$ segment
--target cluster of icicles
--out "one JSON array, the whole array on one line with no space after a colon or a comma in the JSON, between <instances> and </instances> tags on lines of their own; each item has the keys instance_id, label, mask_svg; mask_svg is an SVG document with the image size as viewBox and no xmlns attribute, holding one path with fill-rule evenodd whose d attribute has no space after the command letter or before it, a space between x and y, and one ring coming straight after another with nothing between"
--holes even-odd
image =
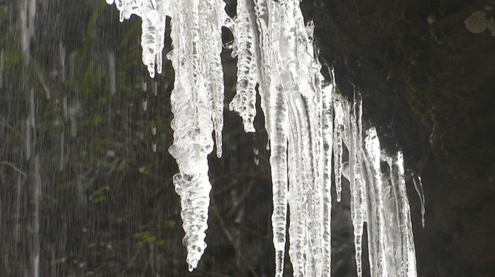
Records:
<instances>
[{"instance_id":1,"label":"cluster of icicles","mask_svg":"<svg viewBox=\"0 0 495 277\"><path fill-rule=\"evenodd\" d=\"M166 16L171 18L171 37L174 49L166 55L172 62L175 72L175 84L171 96L173 118L174 142L169 151L177 161L180 172L174 176L174 185L181 199L183 227L185 232L183 243L188 250L187 261L190 271L195 268L206 247L204 240L207 227L210 185L208 175L207 155L213 150L213 130L215 134L217 156L221 156L221 135L223 124L223 74L220 56L222 49L221 27L228 27L234 35L232 56L238 58L237 93L229 107L243 118L245 132L254 132L256 90L260 94L271 151L270 159L273 188L273 240L276 253L276 276L283 276L288 205L290 209L290 244L289 253L295 276L330 276L331 242L331 181L336 185L337 201L341 199L341 176L349 180L351 195L351 209L358 276L361 276L361 249L363 229L367 222L371 276L416 276L415 254L408 201L406 196L402 153L388 155L381 152L376 131L372 128L363 133L361 121L361 101L358 94L352 102L336 93L334 79L327 83L320 73L320 66L313 48L313 26L311 22L305 26L298 0L237 0L237 16L232 19L226 13L224 0L115 0L122 22L134 13L142 18L142 37L143 61L152 77L161 72ZM387 165L387 171L382 173L383 164ZM115 1L107 0L110 5Z\"/></svg>"}]
</instances>

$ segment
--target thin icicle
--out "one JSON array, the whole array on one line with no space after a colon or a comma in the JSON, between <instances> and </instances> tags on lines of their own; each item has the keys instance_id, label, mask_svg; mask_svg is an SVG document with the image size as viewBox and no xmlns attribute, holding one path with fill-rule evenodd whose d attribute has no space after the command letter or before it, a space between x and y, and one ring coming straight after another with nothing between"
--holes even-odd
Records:
<instances>
[{"instance_id":1,"label":"thin icicle","mask_svg":"<svg viewBox=\"0 0 495 277\"><path fill-rule=\"evenodd\" d=\"M323 151L322 155L323 163L323 252L324 250L322 275L330 277L331 273L331 209L332 205L331 190L331 168L333 137L333 130L332 97L335 89L335 85L329 85L323 89L322 98L322 138L323 146L322 144Z\"/></svg>"},{"instance_id":2,"label":"thin icicle","mask_svg":"<svg viewBox=\"0 0 495 277\"><path fill-rule=\"evenodd\" d=\"M342 187L341 183L342 169L343 139L345 128L344 122L345 116L343 107L344 103L342 103L342 97L337 97L334 101L334 115L335 113L334 122L334 129L333 147L334 163L334 174L336 189L336 198L337 202L341 202L341 195Z\"/></svg>"},{"instance_id":3,"label":"thin icicle","mask_svg":"<svg viewBox=\"0 0 495 277\"><path fill-rule=\"evenodd\" d=\"M272 216L273 235L273 239L275 250L275 256L276 268L275 275L279 277L283 276L285 246L286 236L287 204L287 134L288 119L287 102L284 92L279 84L272 86L270 108L271 118L275 119L271 123L271 128L272 132L270 137L271 145L271 152L270 161L272 177L273 192L273 204L274 208Z\"/></svg>"},{"instance_id":4,"label":"thin icicle","mask_svg":"<svg viewBox=\"0 0 495 277\"><path fill-rule=\"evenodd\" d=\"M425 200L422 182L420 176L417 176L416 179L413 175L413 181L415 188L416 191L419 197L421 205L422 225L423 228L425 228Z\"/></svg>"},{"instance_id":5,"label":"thin icicle","mask_svg":"<svg viewBox=\"0 0 495 277\"><path fill-rule=\"evenodd\" d=\"M273 36L270 31L269 26L270 11L274 3L270 0L254 0L255 5L254 10L257 26L253 31L257 32L257 37L259 46L255 48L258 66L258 74L259 86L258 90L261 97L261 102L260 104L265 117L265 127L269 137L271 132L269 123L271 120L269 110L269 104L271 85L271 79L273 63L272 50L272 38ZM271 149L268 140L266 147L267 150Z\"/></svg>"},{"instance_id":6,"label":"thin icicle","mask_svg":"<svg viewBox=\"0 0 495 277\"><path fill-rule=\"evenodd\" d=\"M256 103L256 92L255 87L258 81L257 59L256 46L256 38L254 34L254 27L253 8L252 1L244 0L239 0L237 4L237 13L235 29L235 36L234 48L232 54L233 57L237 56L238 60L237 67L238 67L237 78L236 94L229 106L229 109L238 113L242 118L245 132L255 132L253 123L256 112L255 101Z\"/></svg>"},{"instance_id":7,"label":"thin icicle","mask_svg":"<svg viewBox=\"0 0 495 277\"><path fill-rule=\"evenodd\" d=\"M290 136L289 143L289 156L291 157L289 160L289 172L288 176L290 185L289 189L288 202L290 209L290 224L289 228L290 242L289 254L291 259L294 276L304 276L306 271L307 257L306 255L307 247L306 233L308 220L305 207L307 194L303 189L302 178L301 174L297 173L302 171L301 164L297 158L299 158L297 153L299 149L297 147L299 142L298 138L294 136Z\"/></svg>"},{"instance_id":8,"label":"thin icicle","mask_svg":"<svg viewBox=\"0 0 495 277\"><path fill-rule=\"evenodd\" d=\"M384 207L383 200L382 177L380 166L380 146L375 128L372 128L366 131L366 135L364 143L364 148L365 160L367 171L368 185L367 210L368 244L371 276L385 276L386 260L386 255L384 247L385 233L384 215L383 214Z\"/></svg>"},{"instance_id":9,"label":"thin icicle","mask_svg":"<svg viewBox=\"0 0 495 277\"><path fill-rule=\"evenodd\" d=\"M361 142L358 135L361 129L360 123L361 107L361 100L359 97L355 96L350 123L349 134L350 145L349 150L348 177L346 178L350 181L351 198L350 200L351 216L354 229L354 241L355 251L356 269L358 277L362 277L362 263L361 259L362 247L362 238L364 223L364 212L363 214L364 206L364 184L365 180L363 180L361 171L362 153Z\"/></svg>"},{"instance_id":10,"label":"thin icicle","mask_svg":"<svg viewBox=\"0 0 495 277\"><path fill-rule=\"evenodd\" d=\"M299 107L297 115L304 120L294 117L294 121L301 120L301 126L305 129L300 132L301 141L299 145L306 169L303 172L303 186L306 186L307 194L306 214L308 219L307 229L308 245L307 256L310 258L306 273L310 276L323 276L323 271L327 269L325 265L324 243L322 239L324 231L324 179L322 172L323 164L321 157L323 152L322 123L322 116L321 103L322 99L320 66L315 57L312 43L313 29L312 21L305 27L303 18L298 1L293 1L290 11L293 15L295 28L290 38L294 40L296 46L295 51L297 59L294 69L298 71L294 82L299 94L295 94L291 101Z\"/></svg>"},{"instance_id":11,"label":"thin icicle","mask_svg":"<svg viewBox=\"0 0 495 277\"><path fill-rule=\"evenodd\" d=\"M204 28L202 32L206 38L205 50L206 60L205 74L206 80L206 86L208 91L212 114L212 119L215 132L215 140L217 156L220 158L222 154L222 140L223 118L224 94L223 74L220 56L222 49L221 29L224 22L231 19L224 11L225 3L222 1L208 0L208 2L204 1L200 2L204 7L200 8L201 24Z\"/></svg>"},{"instance_id":12,"label":"thin icicle","mask_svg":"<svg viewBox=\"0 0 495 277\"><path fill-rule=\"evenodd\" d=\"M275 4L273 11L278 15L273 17L273 26L278 27L275 33L279 34L274 42L281 51L274 53L278 78L287 96L289 116L289 160L291 165L289 179L289 192L290 222L289 233L291 242L289 252L294 271L294 276L301 276L310 275L314 271L313 264L313 247L316 243L315 238L316 229L319 219L317 215L317 206L313 204L314 193L312 185L317 183L312 173L311 141L315 138L311 134L310 115L308 99L302 95L300 85L306 81L305 75L298 76L298 64L295 58L297 49L296 32L297 30L293 16L293 2L288 2L283 5ZM288 28L280 28L284 25Z\"/></svg>"},{"instance_id":13,"label":"thin icicle","mask_svg":"<svg viewBox=\"0 0 495 277\"><path fill-rule=\"evenodd\" d=\"M383 174L383 189L384 217L386 229L385 240L383 243L386 256L385 272L389 274L393 274L397 276L401 276L402 253L401 250L401 234L399 233L401 216L400 214L401 206L399 198L399 184L403 178L402 174L397 169L396 160L385 153L382 153L382 161L385 161L388 165L388 172Z\"/></svg>"},{"instance_id":14,"label":"thin icicle","mask_svg":"<svg viewBox=\"0 0 495 277\"><path fill-rule=\"evenodd\" d=\"M416 262L416 258L411 218L409 205L404 177L403 153L399 151L394 161L397 167L397 171L400 178L398 183L398 187L400 208L399 212L400 216L400 231L402 245L401 249L402 251L401 272L404 277L417 277Z\"/></svg>"},{"instance_id":15,"label":"thin icicle","mask_svg":"<svg viewBox=\"0 0 495 277\"><path fill-rule=\"evenodd\" d=\"M392 159L391 170L391 178L396 198L396 213L397 217L396 228L398 229L393 236L397 237L397 241L394 244L395 251L390 256L395 258L395 271L388 271L396 276L409 277L414 277L417 275L416 266L414 243L409 205L407 197L404 175L403 157L402 152L399 151ZM386 232L392 232L394 228L390 228Z\"/></svg>"},{"instance_id":16,"label":"thin icicle","mask_svg":"<svg viewBox=\"0 0 495 277\"><path fill-rule=\"evenodd\" d=\"M164 44L165 23L166 25L165 15L157 13L158 11L150 8L145 11L143 11L146 15L142 19L142 36L141 43L143 50L142 61L147 67L151 77L153 78L155 75L155 66L157 72L161 74L162 68L162 52Z\"/></svg>"},{"instance_id":17,"label":"thin icicle","mask_svg":"<svg viewBox=\"0 0 495 277\"><path fill-rule=\"evenodd\" d=\"M142 18L142 29L141 44L143 49L142 58L143 63L147 66L150 76L153 78L155 74L155 68L159 75L162 71L162 52L164 45L164 38L166 23L165 19L166 15L164 8L167 1L159 1L160 5L157 5L156 1L143 1L117 0L116 5L120 12L120 22L130 18L132 14L136 14ZM115 0L107 0L107 4L113 4Z\"/></svg>"}]
</instances>

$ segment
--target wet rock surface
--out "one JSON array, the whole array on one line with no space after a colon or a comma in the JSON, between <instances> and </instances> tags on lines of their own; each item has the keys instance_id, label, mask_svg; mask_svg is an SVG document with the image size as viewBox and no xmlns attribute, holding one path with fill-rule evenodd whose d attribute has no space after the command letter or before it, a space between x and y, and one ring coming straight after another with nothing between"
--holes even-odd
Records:
<instances>
[{"instance_id":1,"label":"wet rock surface","mask_svg":"<svg viewBox=\"0 0 495 277\"><path fill-rule=\"evenodd\" d=\"M369 118L368 124L377 126L382 146L390 150L403 149L408 172L422 175L426 199L426 228L422 230L420 207L411 181L408 185L414 226L419 276L491 276L495 270L495 255L489 245L495 245L494 227L495 207L495 40L493 33L494 1L432 1L423 0L393 1L363 0L333 1L307 0L301 3L306 20L315 22L315 40L318 46L322 63L335 68L338 88L351 98L354 90L362 94L365 118Z\"/></svg>"}]
</instances>

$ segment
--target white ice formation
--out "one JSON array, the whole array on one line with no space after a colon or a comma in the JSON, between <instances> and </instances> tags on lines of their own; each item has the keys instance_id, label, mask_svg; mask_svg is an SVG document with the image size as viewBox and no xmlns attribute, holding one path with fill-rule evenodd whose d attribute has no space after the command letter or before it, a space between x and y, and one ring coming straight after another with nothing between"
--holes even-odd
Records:
<instances>
[{"instance_id":1,"label":"white ice formation","mask_svg":"<svg viewBox=\"0 0 495 277\"><path fill-rule=\"evenodd\" d=\"M215 131L217 155L221 155L221 135L223 124L223 76L220 58L222 48L221 27L228 27L234 35L233 56L238 58L237 93L229 107L242 117L245 132L254 132L253 120L255 115L256 92L260 94L267 132L270 140L274 211L272 216L273 238L276 256L276 276L283 276L288 204L290 209L289 229L290 243L289 253L295 276L330 276L331 242L331 183L333 178L336 186L337 202L341 199L342 175L349 181L351 194L351 212L354 234L358 276L362 276L361 257L363 228L367 227L371 276L416 276L415 256L408 200L406 195L402 154L389 155L382 153L376 132L373 128L366 131L364 140L361 119L361 99L357 94L351 102L336 92L334 77L328 83L322 76L312 40L314 26L310 21L306 26L297 0L237 0L237 17L232 19L225 13L223 0L115 0L121 20L129 18L134 13L143 19L142 45L143 49L143 60L153 78L155 70L161 72L166 16L171 18L171 36L174 48L167 56L172 62L175 72L175 86L171 96L172 110L175 117L172 123L174 142L169 151L177 161L180 172L173 177L176 190L181 197L183 226L186 234L183 243L187 247L189 270L195 268L206 246L204 241L207 224L210 185L208 177L207 155L213 150L212 132ZM111 5L114 0L106 0Z\"/></svg>"}]
</instances>

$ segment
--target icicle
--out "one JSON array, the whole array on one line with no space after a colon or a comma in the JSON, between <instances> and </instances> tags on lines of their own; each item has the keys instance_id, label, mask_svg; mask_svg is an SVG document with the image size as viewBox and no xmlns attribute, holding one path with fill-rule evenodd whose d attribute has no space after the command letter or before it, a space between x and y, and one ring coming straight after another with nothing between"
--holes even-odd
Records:
<instances>
[{"instance_id":1,"label":"icicle","mask_svg":"<svg viewBox=\"0 0 495 277\"><path fill-rule=\"evenodd\" d=\"M402 237L402 259L401 268L403 276L412 277L417 277L416 266L416 259L412 226L409 204L406 189L404 177L403 157L402 152L398 152L395 160L398 168L399 175L401 176L399 184L399 192L401 204L400 215L401 215L400 228L400 233Z\"/></svg>"},{"instance_id":2,"label":"icicle","mask_svg":"<svg viewBox=\"0 0 495 277\"><path fill-rule=\"evenodd\" d=\"M211 104L212 117L215 133L215 140L217 156L220 158L222 154L222 140L223 118L224 96L223 71L220 56L222 49L221 28L224 23L231 20L224 11L225 3L222 1L209 0L208 2L205 1L199 2L205 6L200 8L200 14L202 30L202 34L205 38L205 47L204 51L206 56L205 77L206 79L205 84L208 91L210 106Z\"/></svg>"},{"instance_id":3,"label":"icicle","mask_svg":"<svg viewBox=\"0 0 495 277\"><path fill-rule=\"evenodd\" d=\"M363 180L361 172L362 156L362 152L360 136L361 126L361 100L359 96L355 94L349 132L349 161L346 165L344 172L347 171L343 176L347 175L350 177L346 177L350 183L351 197L350 204L352 221L354 229L354 241L355 251L356 269L358 277L362 277L362 263L361 259L362 245L362 238L364 222L364 186L365 180Z\"/></svg>"},{"instance_id":4,"label":"icicle","mask_svg":"<svg viewBox=\"0 0 495 277\"><path fill-rule=\"evenodd\" d=\"M143 49L142 60L147 67L151 77L153 78L155 74L155 66L157 71L160 75L162 71L162 52L164 45L164 38L166 23L165 19L166 15L163 11L166 1L160 2L160 6L157 5L156 1L141 1L117 0L116 5L120 12L120 22L130 18L132 14L136 14L142 18L142 29L141 44ZM107 0L107 4L113 4L115 0ZM159 7L163 8L159 13Z\"/></svg>"},{"instance_id":5,"label":"icicle","mask_svg":"<svg viewBox=\"0 0 495 277\"><path fill-rule=\"evenodd\" d=\"M419 176L416 177L416 179L413 175L413 181L415 188L420 200L421 206L422 223L422 227L425 228L425 199L423 190L423 186L421 181L421 177Z\"/></svg>"},{"instance_id":6,"label":"icicle","mask_svg":"<svg viewBox=\"0 0 495 277\"><path fill-rule=\"evenodd\" d=\"M336 199L339 203L341 199L341 193L342 189L341 182L342 168L343 138L345 129L344 120L345 115L344 114L342 99L343 98L339 97L334 100L334 112L335 110L334 127L335 129L333 135L334 135L333 142L334 164L334 174L336 189Z\"/></svg>"},{"instance_id":7,"label":"icicle","mask_svg":"<svg viewBox=\"0 0 495 277\"><path fill-rule=\"evenodd\" d=\"M367 200L368 200L367 215L368 237L370 266L371 276L384 276L386 268L386 255L384 247L385 235L385 227L383 210L385 209L383 199L382 176L380 166L380 146L376 132L376 131L373 127L366 131L364 147L365 161L367 170L368 194Z\"/></svg>"},{"instance_id":8,"label":"icicle","mask_svg":"<svg viewBox=\"0 0 495 277\"><path fill-rule=\"evenodd\" d=\"M269 122L271 122L269 110L269 103L271 87L272 65L273 67L272 56L272 41L273 35L270 30L269 25L270 10L272 9L274 3L270 0L254 0L255 5L254 10L256 21L258 36L254 37L258 40L258 47L255 48L258 61L258 66L257 68L259 84L258 90L261 97L261 102L260 104L264 114L265 120L265 126L268 136L270 136L271 131ZM270 141L267 141L266 150L270 150Z\"/></svg>"},{"instance_id":9,"label":"icicle","mask_svg":"<svg viewBox=\"0 0 495 277\"><path fill-rule=\"evenodd\" d=\"M323 218L324 222L323 227L323 244L324 250L323 273L326 277L331 275L331 209L332 205L331 190L332 157L333 137L333 98L336 88L334 71L332 69L330 73L331 81L328 85L323 88L322 99L322 129L323 151L323 179L324 183L323 198L324 205Z\"/></svg>"},{"instance_id":10,"label":"icicle","mask_svg":"<svg viewBox=\"0 0 495 277\"><path fill-rule=\"evenodd\" d=\"M190 270L195 268L206 246L204 242L204 232L207 227L206 221L209 202L209 191L211 187L208 180L208 173L207 155L212 151L213 143L211 136L213 129L212 114L211 95L208 91L205 78L208 67L205 52L205 32L199 29L201 17L206 16L200 13L200 1L191 0L181 2L176 5L172 19L172 38L175 51L169 54L176 72L175 87L171 95L172 110L175 117L171 124L174 131L174 145L168 150L176 159L179 166L180 172L174 179L178 193L181 197L183 209L182 215L183 225L186 235L183 241L188 250L188 261Z\"/></svg>"},{"instance_id":11,"label":"icicle","mask_svg":"<svg viewBox=\"0 0 495 277\"><path fill-rule=\"evenodd\" d=\"M197 121L204 121L200 119L195 119L194 105L190 101L190 97L181 85L176 82L176 86L172 92L171 100L172 102L172 110L175 116L171 126L174 131L174 144L170 147L169 151L178 163L180 172L174 176L174 183L177 193L181 196L182 210L181 215L183 222L183 228L186 233L183 242L188 251L187 262L188 262L190 271L195 268L206 246L204 239L207 226L207 215L209 203L209 192L211 188L207 174L208 170L207 155L212 151L212 145L211 136L212 126L211 121L207 124L199 127L194 123ZM202 111L204 114L205 110L203 107Z\"/></svg>"},{"instance_id":12,"label":"icicle","mask_svg":"<svg viewBox=\"0 0 495 277\"><path fill-rule=\"evenodd\" d=\"M385 153L382 153L382 160L388 164L388 172L383 174L383 180L382 184L383 188L383 207L384 221L386 228L384 231L385 235L383 243L383 248L386 255L384 273L393 274L396 276L402 276L401 271L402 256L401 249L401 240L399 231L400 227L400 213L401 205L399 197L399 185L403 178L402 174L397 170L396 160Z\"/></svg>"},{"instance_id":13,"label":"icicle","mask_svg":"<svg viewBox=\"0 0 495 277\"><path fill-rule=\"evenodd\" d=\"M288 123L287 102L284 92L279 84L272 86L270 105L270 116L274 119L271 123L271 128L272 132L270 137L271 145L271 152L270 161L272 177L273 191L273 204L274 208L272 216L273 235L273 239L275 250L276 276L281 277L283 274L286 233L287 203L287 130Z\"/></svg>"},{"instance_id":14,"label":"icicle","mask_svg":"<svg viewBox=\"0 0 495 277\"><path fill-rule=\"evenodd\" d=\"M143 56L142 58L143 62L147 67L151 77L153 78L155 74L155 65L158 73L161 73L162 69L162 52L164 44L165 22L165 16L160 14L155 10L149 9L151 10L146 11L146 16L142 20L142 36L141 43L143 50Z\"/></svg>"},{"instance_id":15,"label":"icicle","mask_svg":"<svg viewBox=\"0 0 495 277\"><path fill-rule=\"evenodd\" d=\"M252 16L253 12L252 2L247 0L239 0L237 4L237 16L236 20L234 48L232 54L233 57L237 56L238 60L238 65L236 94L229 106L231 111L236 111L242 118L245 132L255 132L253 122L256 112L255 104L256 100L256 92L255 87L258 81L257 59L257 54L255 49L257 42L253 28L254 21Z\"/></svg>"},{"instance_id":16,"label":"icicle","mask_svg":"<svg viewBox=\"0 0 495 277\"><path fill-rule=\"evenodd\" d=\"M397 168L398 175L400 176L398 184L398 188L400 208L399 211L400 219L399 224L400 228L399 232L401 239L402 260L400 266L402 276L409 277L417 277L416 264L416 258L413 234L412 229L412 223L410 213L410 207L409 205L404 177L403 153L399 151L394 161Z\"/></svg>"},{"instance_id":17,"label":"icicle","mask_svg":"<svg viewBox=\"0 0 495 277\"><path fill-rule=\"evenodd\" d=\"M322 155L323 163L323 228L323 267L322 272L323 276L330 276L331 272L331 209L332 205L331 192L331 168L333 137L333 128L332 97L335 89L335 85L329 85L323 89L322 98L322 144L323 151Z\"/></svg>"}]
</instances>

